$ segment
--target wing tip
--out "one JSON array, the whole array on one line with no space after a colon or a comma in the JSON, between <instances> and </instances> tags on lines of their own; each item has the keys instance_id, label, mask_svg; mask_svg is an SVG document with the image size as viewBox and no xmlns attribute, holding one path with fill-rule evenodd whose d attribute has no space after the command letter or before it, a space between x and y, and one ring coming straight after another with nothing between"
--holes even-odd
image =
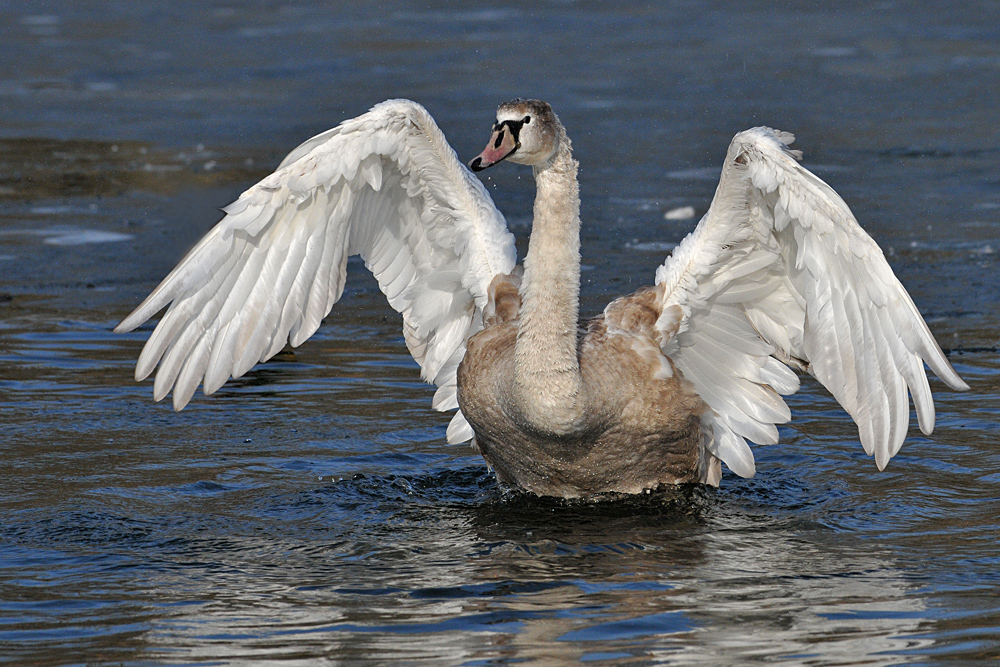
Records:
<instances>
[{"instance_id":1,"label":"wing tip","mask_svg":"<svg viewBox=\"0 0 1000 667\"><path fill-rule=\"evenodd\" d=\"M143 302L117 324L113 329L113 333L127 333L133 331L143 324L164 308L177 296L173 294L166 297L162 294L164 285L170 277L169 275L163 282L146 297Z\"/></svg>"},{"instance_id":2,"label":"wing tip","mask_svg":"<svg viewBox=\"0 0 1000 667\"><path fill-rule=\"evenodd\" d=\"M128 333L135 330L145 322L149 317L141 318L139 314L140 309L138 308L121 320L111 331L116 334Z\"/></svg>"},{"instance_id":3,"label":"wing tip","mask_svg":"<svg viewBox=\"0 0 1000 667\"><path fill-rule=\"evenodd\" d=\"M971 389L970 385L963 380L956 372L953 378L941 378L952 390L963 392Z\"/></svg>"},{"instance_id":4,"label":"wing tip","mask_svg":"<svg viewBox=\"0 0 1000 667\"><path fill-rule=\"evenodd\" d=\"M186 395L182 392L178 392L176 386L173 393L172 405L174 412L181 412L188 404L193 396L194 390L191 390L190 394Z\"/></svg>"},{"instance_id":5,"label":"wing tip","mask_svg":"<svg viewBox=\"0 0 1000 667\"><path fill-rule=\"evenodd\" d=\"M967 391L971 388L961 377L954 368L946 353L942 350L939 344L917 311L917 315L924 325L924 332L923 349L918 349L917 352L930 369L948 386L955 391Z\"/></svg>"}]
</instances>

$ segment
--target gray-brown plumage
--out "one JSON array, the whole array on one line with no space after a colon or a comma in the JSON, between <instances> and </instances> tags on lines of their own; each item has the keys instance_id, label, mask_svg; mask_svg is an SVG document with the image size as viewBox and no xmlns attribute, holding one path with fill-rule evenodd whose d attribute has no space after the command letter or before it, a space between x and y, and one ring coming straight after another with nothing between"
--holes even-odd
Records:
<instances>
[{"instance_id":1,"label":"gray-brown plumage","mask_svg":"<svg viewBox=\"0 0 1000 667\"><path fill-rule=\"evenodd\" d=\"M515 347L519 324L511 308L504 309L509 318L492 322L468 341L466 354L459 368L459 400L463 413L475 430L477 447L503 483L546 496L585 496L611 492L636 493L665 484L704 482L719 484L720 462L704 449L701 416L706 407L692 387L660 352L656 342L657 288L645 288L632 295L615 300L601 316L591 319L579 333L577 345L583 389L581 400L587 405L570 431L553 435L520 415L510 394L515 385ZM504 277L495 280L497 295L510 295L512 283Z\"/></svg>"},{"instance_id":2,"label":"gray-brown plumage","mask_svg":"<svg viewBox=\"0 0 1000 667\"><path fill-rule=\"evenodd\" d=\"M707 407L660 350L664 335L655 328L661 314L662 289L650 288L619 299L579 332L579 192L570 141L549 104L533 100L515 100L500 107L494 134L484 153L471 162L474 169L486 168L504 159L532 165L537 188L531 239L522 277L497 276L491 285L484 330L471 337L458 373L459 405L475 433L475 443L502 482L542 495L575 496L614 492L635 493L664 484L719 481L719 462L703 448L702 415Z\"/></svg>"}]
</instances>

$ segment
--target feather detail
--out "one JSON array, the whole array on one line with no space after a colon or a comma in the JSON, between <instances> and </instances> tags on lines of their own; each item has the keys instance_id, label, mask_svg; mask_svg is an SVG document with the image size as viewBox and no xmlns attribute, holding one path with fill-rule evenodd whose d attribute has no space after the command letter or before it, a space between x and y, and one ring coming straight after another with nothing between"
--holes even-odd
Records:
<instances>
[{"instance_id":1,"label":"feather detail","mask_svg":"<svg viewBox=\"0 0 1000 667\"><path fill-rule=\"evenodd\" d=\"M968 389L950 365L875 242L864 232L843 200L827 184L796 162L802 155L787 148L795 137L765 127L739 133L731 144L711 209L656 273L656 282L663 290L662 311L679 306L685 315L675 337L661 340L663 348L713 411L705 426L714 434L706 447L739 475L753 474L753 460L744 439L763 444L778 441L774 424L787 422L791 414L780 396L796 392L798 381L782 360L808 370L828 389L857 423L861 444L882 470L904 441L909 419L908 393L912 394L921 430L928 434L934 426L934 409L923 361L953 390Z\"/></svg>"},{"instance_id":2,"label":"feather detail","mask_svg":"<svg viewBox=\"0 0 1000 667\"><path fill-rule=\"evenodd\" d=\"M407 100L391 100L303 143L286 157L275 171L223 209L227 216L198 243L140 306L116 327L116 331L130 331L169 305L142 352L136 367L137 380L145 378L158 366L153 395L159 401L173 389L175 409L182 409L202 382L207 395L277 353L288 341L295 347L312 335L343 292L348 255L360 254L392 306L402 314L405 339L425 378L441 387L433 406L444 411L457 408L455 375L469 335L481 328L488 287L494 275L510 273L515 263L514 239L483 185L463 166L426 110ZM455 437L472 435L463 418L449 432Z\"/></svg>"}]
</instances>

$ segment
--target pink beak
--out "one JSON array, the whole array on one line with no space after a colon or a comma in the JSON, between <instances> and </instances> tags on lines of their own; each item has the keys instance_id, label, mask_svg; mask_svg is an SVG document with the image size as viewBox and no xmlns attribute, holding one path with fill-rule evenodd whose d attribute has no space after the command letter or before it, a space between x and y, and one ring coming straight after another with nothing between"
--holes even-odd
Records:
<instances>
[{"instance_id":1,"label":"pink beak","mask_svg":"<svg viewBox=\"0 0 1000 667\"><path fill-rule=\"evenodd\" d=\"M474 172L478 172L494 165L513 154L520 146L507 124L503 123L495 129L487 146L479 156L470 161L469 166Z\"/></svg>"}]
</instances>

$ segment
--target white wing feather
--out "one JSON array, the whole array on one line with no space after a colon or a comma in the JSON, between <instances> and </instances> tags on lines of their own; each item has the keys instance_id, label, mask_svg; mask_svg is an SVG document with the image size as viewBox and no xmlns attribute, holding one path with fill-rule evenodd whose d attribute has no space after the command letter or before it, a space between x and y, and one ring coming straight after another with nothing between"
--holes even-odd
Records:
<instances>
[{"instance_id":1,"label":"white wing feather","mask_svg":"<svg viewBox=\"0 0 1000 667\"><path fill-rule=\"evenodd\" d=\"M375 106L370 112L308 140L289 154L276 170L223 210L227 213L133 313L120 322L115 331L130 331L169 305L137 361L136 378L141 381L158 366L153 397L159 401L173 389L173 404L180 411L201 382L207 395L280 351L288 340L295 347L311 336L343 292L348 255L360 254L394 309L403 314L405 340L425 379L438 385L433 407L442 410L457 408L456 373L468 337L480 327L489 284L495 275L512 271L516 258L513 238L483 185L463 166L424 107L407 100L392 100ZM455 438L466 436L469 428L459 412L448 432Z\"/></svg>"},{"instance_id":2,"label":"white wing feather","mask_svg":"<svg viewBox=\"0 0 1000 667\"><path fill-rule=\"evenodd\" d=\"M968 389L950 365L906 291L894 275L878 246L861 228L842 199L827 184L797 163L798 153L787 148L794 136L767 128L755 128L738 134L731 144L712 205L701 222L657 271L656 283L664 288L663 308L679 304L685 316L676 335L665 342L664 350L709 405L713 439L708 449L741 477L753 476L756 467L746 439L762 444L778 442L776 424L788 421L791 413L781 396L796 392L799 381L783 362L808 370L828 389L858 424L862 446L882 470L903 443L909 422L908 389L913 398L921 431L931 433L934 423L934 406L923 364L927 364L950 388Z\"/></svg>"}]
</instances>

